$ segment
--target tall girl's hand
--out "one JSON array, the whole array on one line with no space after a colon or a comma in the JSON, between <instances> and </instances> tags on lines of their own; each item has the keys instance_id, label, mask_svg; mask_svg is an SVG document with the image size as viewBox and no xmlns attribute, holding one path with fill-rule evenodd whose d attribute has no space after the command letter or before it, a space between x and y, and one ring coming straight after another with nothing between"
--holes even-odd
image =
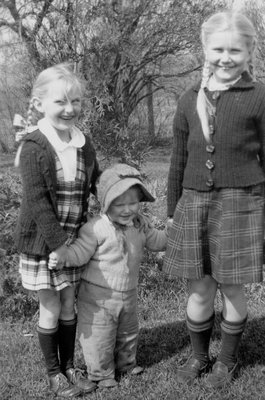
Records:
<instances>
[{"instance_id":1,"label":"tall girl's hand","mask_svg":"<svg viewBox=\"0 0 265 400\"><path fill-rule=\"evenodd\" d=\"M173 218L171 217L167 219L166 227L168 231L172 226L173 224Z\"/></svg>"}]
</instances>

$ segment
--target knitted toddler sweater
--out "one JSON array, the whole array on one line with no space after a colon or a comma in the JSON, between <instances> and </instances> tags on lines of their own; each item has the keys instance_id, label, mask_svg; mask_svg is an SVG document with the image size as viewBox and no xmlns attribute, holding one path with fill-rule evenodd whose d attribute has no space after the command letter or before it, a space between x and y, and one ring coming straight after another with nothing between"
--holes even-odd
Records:
<instances>
[{"instance_id":1,"label":"knitted toddler sweater","mask_svg":"<svg viewBox=\"0 0 265 400\"><path fill-rule=\"evenodd\" d=\"M213 147L207 151L207 143L204 137L196 108L199 85L187 91L180 100L174 119L173 128L174 142L168 181L168 216L172 216L178 201L182 193L182 188L193 189L199 191L207 191L217 188L234 188L245 187L265 182L265 166L264 162L265 146L265 88L263 84L251 81L247 75L243 74L242 78L233 86L226 91L214 92L207 93L216 107L216 113L213 140ZM207 161L211 171L212 186L208 183L209 169L206 165Z\"/></svg>"},{"instance_id":2,"label":"knitted toddler sweater","mask_svg":"<svg viewBox=\"0 0 265 400\"><path fill-rule=\"evenodd\" d=\"M79 231L78 238L68 247L67 254L68 265L77 266L87 263L86 267L82 275L82 279L93 284L119 291L127 291L137 287L140 264L142 260L145 247L152 251L160 251L165 250L167 238L165 232L150 227L142 229L137 228L133 225L123 227L111 222L107 216L105 214L88 219L87 223L82 226Z\"/></svg>"}]
</instances>

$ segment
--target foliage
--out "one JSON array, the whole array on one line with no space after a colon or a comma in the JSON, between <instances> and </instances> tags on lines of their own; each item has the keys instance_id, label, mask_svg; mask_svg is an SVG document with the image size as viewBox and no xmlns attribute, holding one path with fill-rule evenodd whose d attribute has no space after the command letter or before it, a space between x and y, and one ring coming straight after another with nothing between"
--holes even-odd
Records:
<instances>
[{"instance_id":1,"label":"foliage","mask_svg":"<svg viewBox=\"0 0 265 400\"><path fill-rule=\"evenodd\" d=\"M149 144L147 139L139 132L138 127L129 127L121 128L119 124L114 119L107 121L103 118L98 118L98 112L93 109L88 107L85 112L83 122L78 124L79 128L88 135L92 136L94 145L99 153L103 155L106 161L109 162L114 158L121 162L126 163L140 169L146 160L151 151L151 143Z\"/></svg>"},{"instance_id":2,"label":"foliage","mask_svg":"<svg viewBox=\"0 0 265 400\"><path fill-rule=\"evenodd\" d=\"M0 247L6 247L8 255L14 253L14 248L13 233L17 218L18 214L18 209L20 205L21 193L21 185L20 180L17 174L12 174L8 172L0 174L0 185L1 189L0 196L0 224L2 228L0 234Z\"/></svg>"},{"instance_id":3,"label":"foliage","mask_svg":"<svg viewBox=\"0 0 265 400\"><path fill-rule=\"evenodd\" d=\"M265 19L264 21L265 6L264 2L259 2L251 0L251 1L244 1L244 7L243 11L250 17L254 24L257 32L257 59L256 72L257 76L261 81L265 82L265 71L264 67L265 47Z\"/></svg>"},{"instance_id":4,"label":"foliage","mask_svg":"<svg viewBox=\"0 0 265 400\"><path fill-rule=\"evenodd\" d=\"M30 62L35 70L35 74L29 74L27 69L23 79L19 73L21 82L26 81L30 84L39 70L58 62L69 60L74 62L76 67L85 78L87 85L86 98L92 109L94 115L89 125L93 137L105 148L105 135L108 143L111 135L110 148L118 147L117 151L122 154L123 159L133 159L135 154L129 154L137 141L137 134L133 134L135 126L130 119L132 113L150 94L147 87L153 92L166 91L164 79L181 78L200 66L196 56L188 67L179 62L179 57L192 52L199 53L199 27L202 21L216 6L209 0L186 0L182 2L171 0L162 3L158 0L133 1L115 0L74 1L70 0L47 0L35 1L13 0L1 2L0 11L3 16L0 20L0 28L5 29L12 33L8 43L9 56L5 59L10 65L10 58L17 65L17 53L23 53L27 64L26 50L29 56ZM162 62L169 55L175 55L174 71L164 74ZM149 141L142 137L140 160L145 156L143 146L148 147ZM136 132L147 132L138 124ZM28 108L24 104L16 108L21 109ZM141 161L135 159L137 166ZM139 147L134 153L138 155ZM12 68L10 72L12 78Z\"/></svg>"},{"instance_id":5,"label":"foliage","mask_svg":"<svg viewBox=\"0 0 265 400\"><path fill-rule=\"evenodd\" d=\"M22 286L20 276L18 272L18 256L13 254L14 255L5 256L2 265L3 274L1 274L0 285L0 301L1 305L0 310L0 320L14 322L20 320L24 320L28 318L32 319L38 309L38 304L37 295L28 293Z\"/></svg>"},{"instance_id":6,"label":"foliage","mask_svg":"<svg viewBox=\"0 0 265 400\"><path fill-rule=\"evenodd\" d=\"M130 118L133 112L140 103L143 108L143 100L147 99L150 93L147 89L151 83L153 93L166 89L161 77L163 76L162 61L170 54L178 55L188 51L197 50L197 42L199 27L203 17L213 9L211 2L205 1L202 7L199 2L187 1L181 4L177 1L169 1L161 5L160 1L147 1L121 2L112 2L98 1L96 6L87 7L86 21L90 27L89 32L83 31L83 57L79 65L88 83L88 96L97 112L95 116L96 123L92 128L91 133L102 141L112 142L108 149L119 146L135 147L135 126ZM198 64L190 68L179 66L175 61L175 70L171 71L171 75L164 75L170 78L192 71ZM137 125L136 130L141 133L143 145L148 146L150 139L141 125ZM194 19L189 18L192 12ZM120 140L116 140L117 133ZM127 153L126 148L123 153Z\"/></svg>"},{"instance_id":7,"label":"foliage","mask_svg":"<svg viewBox=\"0 0 265 400\"><path fill-rule=\"evenodd\" d=\"M0 223L1 227L0 238L0 255L2 272L0 276L0 320L15 320L22 319L33 316L37 310L37 300L36 296L31 296L23 289L18 271L18 257L15 250L13 237L15 226L17 220L21 197L21 183L17 174L7 172L0 175L0 185L1 189L0 198Z\"/></svg>"}]
</instances>

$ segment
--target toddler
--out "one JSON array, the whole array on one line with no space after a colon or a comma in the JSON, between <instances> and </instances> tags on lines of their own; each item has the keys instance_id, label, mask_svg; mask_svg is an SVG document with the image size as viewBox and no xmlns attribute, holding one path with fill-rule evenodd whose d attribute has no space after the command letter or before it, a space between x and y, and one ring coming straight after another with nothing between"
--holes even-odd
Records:
<instances>
[{"instance_id":1,"label":"toddler","mask_svg":"<svg viewBox=\"0 0 265 400\"><path fill-rule=\"evenodd\" d=\"M139 269L143 256L144 248L154 251L161 251L165 249L167 237L165 232L155 229L147 224L142 228L138 227L137 219L139 215L140 202L151 202L155 200L144 186L139 173L136 169L124 164L117 164L102 173L98 187L98 195L101 205L102 212L100 216L92 217L79 231L78 239L64 250L51 253L50 258L50 268L57 268L66 261L71 265L80 265L87 263L82 276L78 298L78 329L80 342L82 346L87 366L89 379L96 382L101 387L110 387L118 385L115 379L115 369L122 373L127 372L134 374L140 373L143 369L136 365L136 353L138 334L137 301L137 289Z\"/></svg>"}]
</instances>

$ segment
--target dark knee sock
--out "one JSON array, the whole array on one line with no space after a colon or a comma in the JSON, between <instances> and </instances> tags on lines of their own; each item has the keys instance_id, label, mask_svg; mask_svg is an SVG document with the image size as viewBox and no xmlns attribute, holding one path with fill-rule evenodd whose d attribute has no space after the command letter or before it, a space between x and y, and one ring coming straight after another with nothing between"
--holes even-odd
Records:
<instances>
[{"instance_id":1,"label":"dark knee sock","mask_svg":"<svg viewBox=\"0 0 265 400\"><path fill-rule=\"evenodd\" d=\"M44 356L47 370L48 376L52 376L57 375L60 371L60 366L58 356L58 327L52 329L48 329L42 328L38 326L37 329L40 347Z\"/></svg>"},{"instance_id":2,"label":"dark knee sock","mask_svg":"<svg viewBox=\"0 0 265 400\"><path fill-rule=\"evenodd\" d=\"M58 331L59 337L59 350L61 369L63 373L70 368L74 368L74 354L75 346L76 328L77 322L76 318L68 321L64 320L59 320L59 327Z\"/></svg>"},{"instance_id":3,"label":"dark knee sock","mask_svg":"<svg viewBox=\"0 0 265 400\"><path fill-rule=\"evenodd\" d=\"M244 320L237 322L229 322L222 318L221 325L221 330L222 344L221 351L218 357L218 361L220 361L227 365L229 369L233 368L233 367L237 361L238 351L242 335L243 334L247 319L247 316Z\"/></svg>"},{"instance_id":4,"label":"dark knee sock","mask_svg":"<svg viewBox=\"0 0 265 400\"><path fill-rule=\"evenodd\" d=\"M209 347L215 315L213 314L208 320L201 322L196 322L192 320L187 316L187 326L189 331L193 353L193 357L203 362L208 361L209 357Z\"/></svg>"}]
</instances>

